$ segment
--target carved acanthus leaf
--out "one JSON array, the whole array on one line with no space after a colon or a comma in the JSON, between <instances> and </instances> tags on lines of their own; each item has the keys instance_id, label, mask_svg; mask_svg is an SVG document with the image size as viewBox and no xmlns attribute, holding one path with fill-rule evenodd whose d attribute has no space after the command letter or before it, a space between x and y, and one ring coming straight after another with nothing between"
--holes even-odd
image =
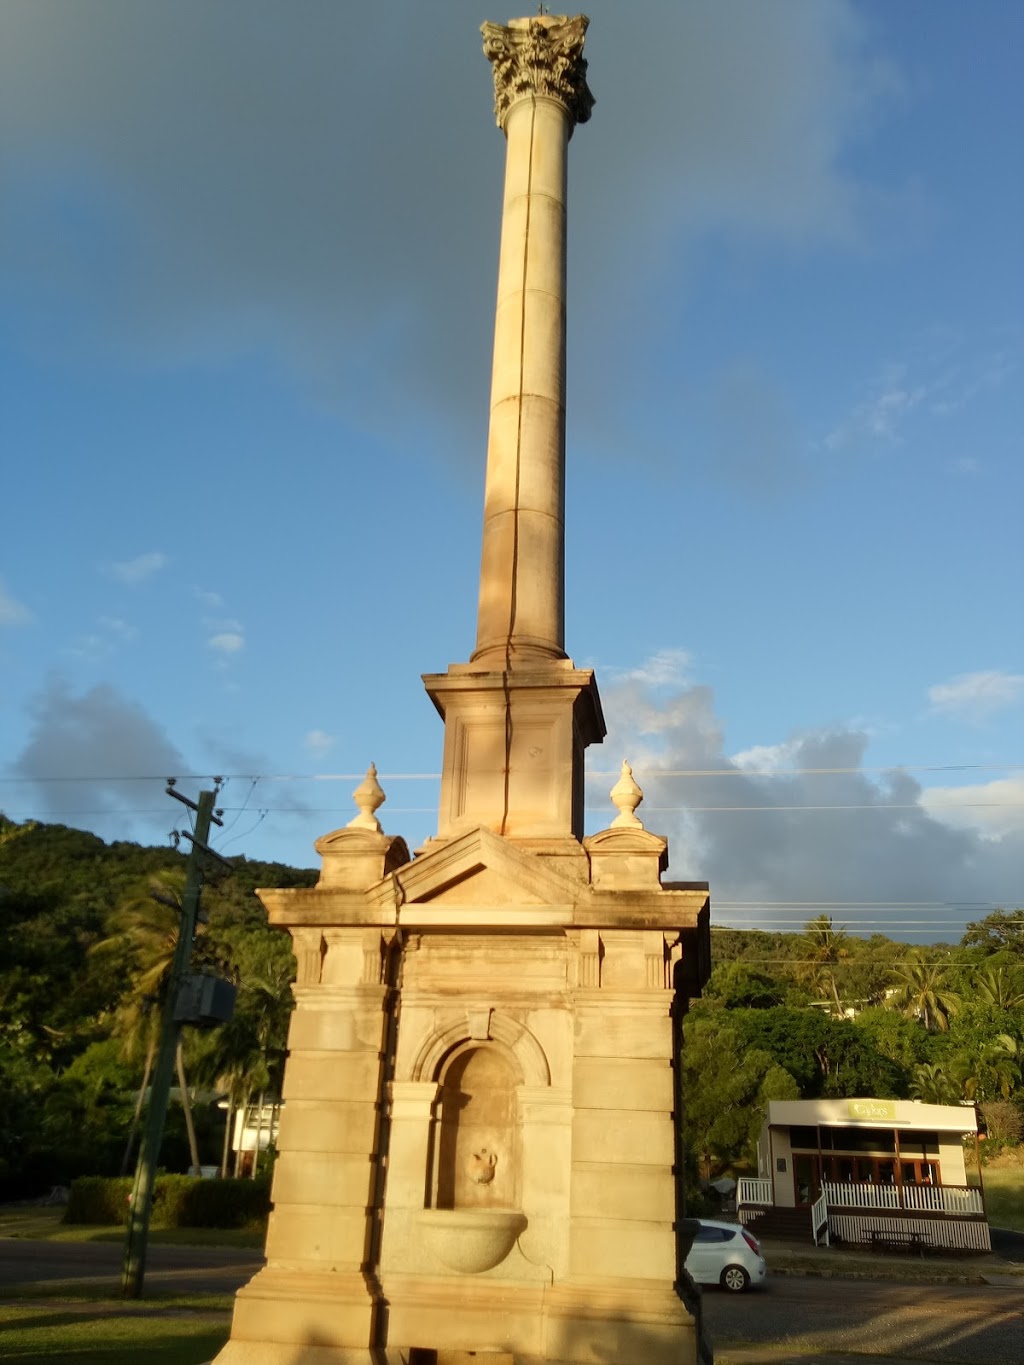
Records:
<instances>
[{"instance_id":1,"label":"carved acanthus leaf","mask_svg":"<svg viewBox=\"0 0 1024 1365\"><path fill-rule=\"evenodd\" d=\"M498 125L503 127L509 110L516 101L529 95L546 96L556 99L565 107L573 124L588 121L595 100L586 82L587 63L582 54L589 20L584 14L573 17L544 15L505 27L489 22L482 24L485 57L492 63L495 89L495 112Z\"/></svg>"}]
</instances>

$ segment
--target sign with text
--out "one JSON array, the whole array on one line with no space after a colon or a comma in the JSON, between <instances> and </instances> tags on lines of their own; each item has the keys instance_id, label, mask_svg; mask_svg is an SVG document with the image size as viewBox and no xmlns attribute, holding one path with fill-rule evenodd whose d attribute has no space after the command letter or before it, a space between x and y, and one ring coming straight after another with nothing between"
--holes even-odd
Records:
<instances>
[{"instance_id":1,"label":"sign with text","mask_svg":"<svg viewBox=\"0 0 1024 1365\"><path fill-rule=\"evenodd\" d=\"M884 1121L895 1122L896 1116L896 1105L894 1101L871 1100L848 1100L848 1112L851 1119L863 1121Z\"/></svg>"}]
</instances>

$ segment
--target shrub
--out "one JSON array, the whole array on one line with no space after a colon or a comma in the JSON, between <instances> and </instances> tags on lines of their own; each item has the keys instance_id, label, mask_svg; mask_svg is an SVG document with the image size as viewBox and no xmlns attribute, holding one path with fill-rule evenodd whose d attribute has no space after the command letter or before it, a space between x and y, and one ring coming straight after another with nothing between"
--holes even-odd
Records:
<instances>
[{"instance_id":1,"label":"shrub","mask_svg":"<svg viewBox=\"0 0 1024 1365\"><path fill-rule=\"evenodd\" d=\"M270 1182L262 1179L200 1180L184 1178L188 1180L188 1187L182 1194L178 1226L230 1228L242 1227L265 1220L270 1208Z\"/></svg>"},{"instance_id":2,"label":"shrub","mask_svg":"<svg viewBox=\"0 0 1024 1365\"><path fill-rule=\"evenodd\" d=\"M989 1101L980 1106L989 1140L1014 1144L1020 1142L1024 1136L1024 1108L1012 1101Z\"/></svg>"},{"instance_id":3,"label":"shrub","mask_svg":"<svg viewBox=\"0 0 1024 1365\"><path fill-rule=\"evenodd\" d=\"M167 1228L186 1227L236 1228L263 1221L270 1210L270 1182L263 1179L207 1180L181 1175L158 1175L155 1182L151 1220L153 1225ZM133 1179L127 1178L80 1177L72 1182L64 1223L107 1224L127 1224Z\"/></svg>"},{"instance_id":4,"label":"shrub","mask_svg":"<svg viewBox=\"0 0 1024 1365\"><path fill-rule=\"evenodd\" d=\"M115 1224L127 1224L130 1198L133 1181L130 1177L119 1178L84 1176L71 1181L69 1198L63 1221L67 1223L110 1225Z\"/></svg>"}]
</instances>

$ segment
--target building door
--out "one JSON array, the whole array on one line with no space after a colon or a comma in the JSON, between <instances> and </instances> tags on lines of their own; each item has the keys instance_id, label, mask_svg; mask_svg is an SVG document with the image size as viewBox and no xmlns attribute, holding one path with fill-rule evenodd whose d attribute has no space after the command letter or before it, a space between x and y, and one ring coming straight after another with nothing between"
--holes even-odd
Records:
<instances>
[{"instance_id":1,"label":"building door","mask_svg":"<svg viewBox=\"0 0 1024 1365\"><path fill-rule=\"evenodd\" d=\"M793 1159L796 1207L808 1207L814 1204L820 1195L820 1168L818 1155L796 1154Z\"/></svg>"}]
</instances>

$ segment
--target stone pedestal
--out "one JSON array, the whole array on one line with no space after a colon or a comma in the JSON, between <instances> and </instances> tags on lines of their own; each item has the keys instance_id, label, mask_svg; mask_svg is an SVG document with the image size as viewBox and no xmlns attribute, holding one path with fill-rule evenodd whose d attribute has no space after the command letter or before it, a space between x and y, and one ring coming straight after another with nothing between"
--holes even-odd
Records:
<instances>
[{"instance_id":1,"label":"stone pedestal","mask_svg":"<svg viewBox=\"0 0 1024 1365\"><path fill-rule=\"evenodd\" d=\"M366 882L367 840L376 840L380 868L400 850L383 836L349 830L326 838L325 874L317 888L260 892L273 923L291 929L300 961L265 1267L237 1297L231 1341L219 1365L345 1365L357 1361L456 1360L459 1352L485 1352L515 1362L598 1362L639 1365L699 1358L694 1318L673 1291L676 1275L672 1006L681 972L698 981L706 972L707 888L665 889L657 879L665 842L636 829L609 829L559 861L480 826ZM618 886L595 886L592 868L616 860Z\"/></svg>"}]
</instances>

